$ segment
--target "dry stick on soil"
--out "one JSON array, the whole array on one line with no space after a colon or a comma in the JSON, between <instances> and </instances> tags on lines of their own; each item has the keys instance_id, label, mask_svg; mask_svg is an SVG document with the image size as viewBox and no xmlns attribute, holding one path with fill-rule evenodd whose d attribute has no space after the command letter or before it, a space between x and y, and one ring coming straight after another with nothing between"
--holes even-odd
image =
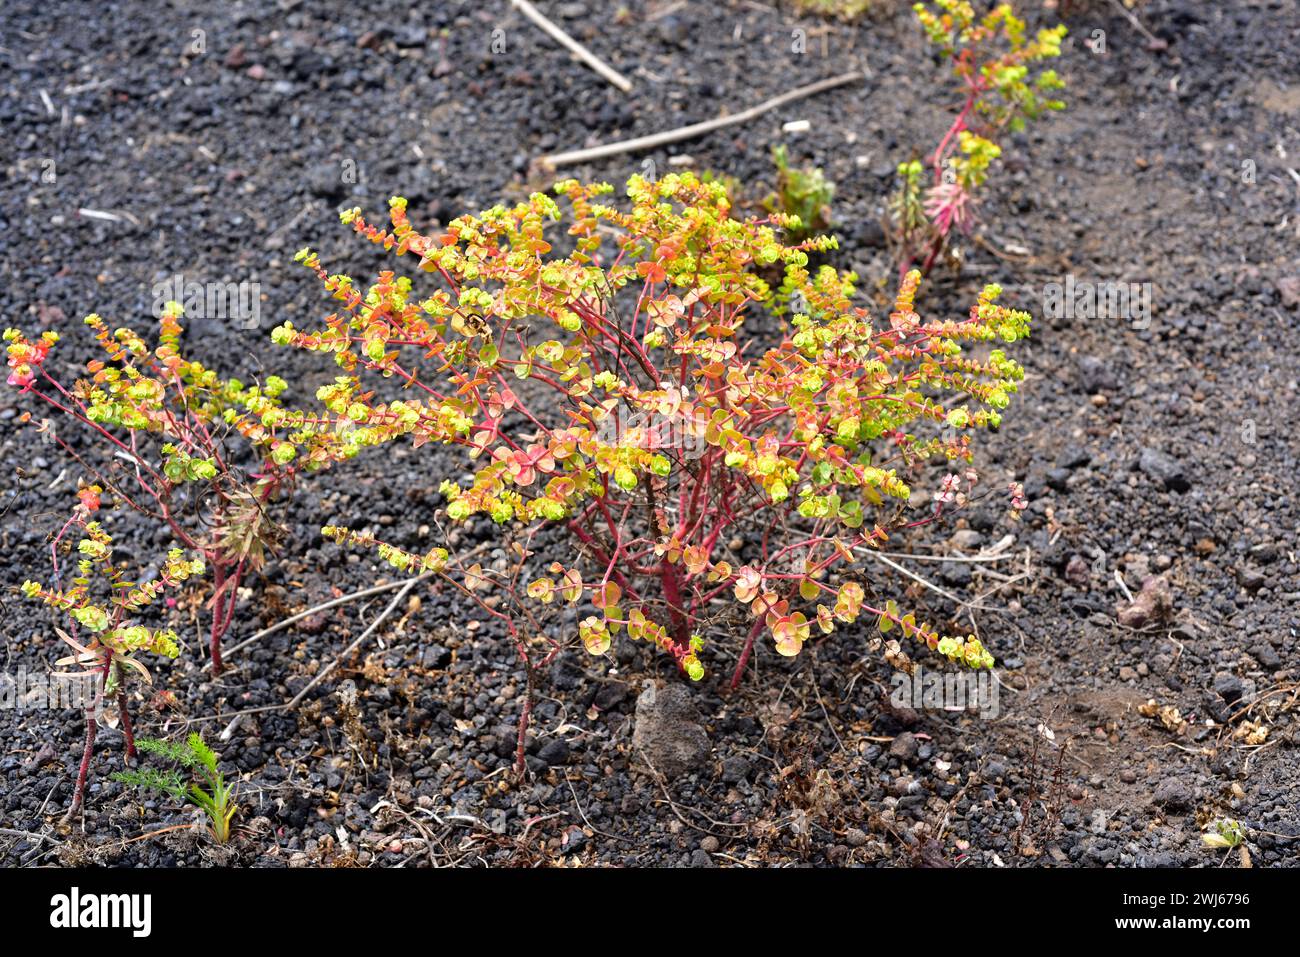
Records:
<instances>
[{"instance_id":1,"label":"dry stick on soil","mask_svg":"<svg viewBox=\"0 0 1300 957\"><path fill-rule=\"evenodd\" d=\"M164 834L181 830L195 830L194 823L186 823L184 824L174 825L151 831L146 833L129 839L125 839L120 842L120 846L124 848L125 846L135 842L163 835Z\"/></svg>"},{"instance_id":2,"label":"dry stick on soil","mask_svg":"<svg viewBox=\"0 0 1300 957\"><path fill-rule=\"evenodd\" d=\"M435 572L426 572L409 579L399 580L374 586L327 601L295 614L259 632L225 651L223 656L226 660L241 649L318 612L325 611L343 604L404 586L409 583L417 583L434 576ZM482 543L465 554L459 561L463 562L484 552L490 543ZM203 669L210 668L210 662L203 665Z\"/></svg>"},{"instance_id":3,"label":"dry stick on soil","mask_svg":"<svg viewBox=\"0 0 1300 957\"><path fill-rule=\"evenodd\" d=\"M37 857L42 856L54 847L61 846L61 842L54 841L52 837L46 840L52 845L47 849L40 843L21 860L24 866ZM33 819L40 820L42 816L60 782L57 779L51 787L37 812L33 815Z\"/></svg>"},{"instance_id":4,"label":"dry stick on soil","mask_svg":"<svg viewBox=\"0 0 1300 957\"><path fill-rule=\"evenodd\" d=\"M968 601L916 574L878 552L859 547L858 552L872 557L925 587L956 603L960 607L997 612L1006 610L982 604L981 600L983 596L978 597L972 601Z\"/></svg>"},{"instance_id":5,"label":"dry stick on soil","mask_svg":"<svg viewBox=\"0 0 1300 957\"><path fill-rule=\"evenodd\" d=\"M748 122L763 114L795 101L866 78L866 74L861 71L854 71L798 88L737 113L659 133L594 147L540 157L537 161L538 165L548 168L581 163L624 153L644 150L697 137L714 130Z\"/></svg>"},{"instance_id":6,"label":"dry stick on soil","mask_svg":"<svg viewBox=\"0 0 1300 957\"><path fill-rule=\"evenodd\" d=\"M436 868L438 864L434 852L434 842L429 832L420 821L392 801L382 800L370 809L373 815L377 809L389 808L412 824L421 834L431 866Z\"/></svg>"},{"instance_id":7,"label":"dry stick on soil","mask_svg":"<svg viewBox=\"0 0 1300 957\"><path fill-rule=\"evenodd\" d=\"M12 837L38 841L48 843L57 846L63 843L48 835L16 829L4 827L0 827L0 836Z\"/></svg>"},{"instance_id":8,"label":"dry stick on soil","mask_svg":"<svg viewBox=\"0 0 1300 957\"><path fill-rule=\"evenodd\" d=\"M379 625L388 618L419 580L420 576L405 580L402 588L380 615L376 617L357 639L341 652L337 658L319 672L289 701L283 704L263 706L240 711L233 714L227 730L232 729L245 715L274 711L291 710L299 704L306 694L330 674L353 652L376 631ZM214 719L222 716L213 715L206 719L193 719L198 720Z\"/></svg>"},{"instance_id":9,"label":"dry stick on soil","mask_svg":"<svg viewBox=\"0 0 1300 957\"><path fill-rule=\"evenodd\" d=\"M417 583L417 578L409 579L380 615L376 617L357 639L344 649L336 659L316 674L316 676L283 707L290 710L299 703L309 691L335 670L347 657L364 643L393 612Z\"/></svg>"},{"instance_id":10,"label":"dry stick on soil","mask_svg":"<svg viewBox=\"0 0 1300 957\"><path fill-rule=\"evenodd\" d=\"M1015 558L1015 554L1009 553L990 555L983 554L975 555L935 555L895 552L874 552L872 553L892 558L898 558L925 562L948 563L993 563Z\"/></svg>"},{"instance_id":11,"label":"dry stick on soil","mask_svg":"<svg viewBox=\"0 0 1300 957\"><path fill-rule=\"evenodd\" d=\"M626 843L635 843L629 838L608 832L596 827L587 817L579 801L571 780L566 775L565 780L571 793L575 805L583 822L594 832L608 838Z\"/></svg>"},{"instance_id":12,"label":"dry stick on soil","mask_svg":"<svg viewBox=\"0 0 1300 957\"><path fill-rule=\"evenodd\" d=\"M1168 44L1150 32L1133 13L1126 8L1117 0L1110 0L1112 6L1126 18L1134 28L1148 40L1152 49L1157 51L1166 49Z\"/></svg>"},{"instance_id":13,"label":"dry stick on soil","mask_svg":"<svg viewBox=\"0 0 1300 957\"><path fill-rule=\"evenodd\" d=\"M409 579L402 579L369 588L333 599L307 609L259 632L229 649L222 656L227 659L239 650L316 613L353 601L422 581L433 576L431 571ZM203 670L210 669L210 662L203 665Z\"/></svg>"},{"instance_id":14,"label":"dry stick on soil","mask_svg":"<svg viewBox=\"0 0 1300 957\"><path fill-rule=\"evenodd\" d=\"M545 32L572 52L587 65L610 83L626 93L632 90L632 82L610 67L596 56L588 49L547 18L528 0L513 0L511 4Z\"/></svg>"},{"instance_id":15,"label":"dry stick on soil","mask_svg":"<svg viewBox=\"0 0 1300 957\"><path fill-rule=\"evenodd\" d=\"M673 813L684 825L700 832L722 838L728 835L702 827L690 821L682 814L678 804L673 800L663 776L645 754L643 750L637 749L639 754L659 786L670 809ZM699 816L715 826L744 829L748 828L749 824L739 824L717 821L701 810L687 806L686 809Z\"/></svg>"}]
</instances>

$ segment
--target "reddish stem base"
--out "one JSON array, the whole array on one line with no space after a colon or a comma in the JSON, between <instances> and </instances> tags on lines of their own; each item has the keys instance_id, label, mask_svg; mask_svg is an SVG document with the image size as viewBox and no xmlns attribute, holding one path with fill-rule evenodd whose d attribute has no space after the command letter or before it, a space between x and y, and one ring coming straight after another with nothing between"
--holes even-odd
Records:
<instances>
[{"instance_id":1,"label":"reddish stem base","mask_svg":"<svg viewBox=\"0 0 1300 957\"><path fill-rule=\"evenodd\" d=\"M756 637L763 624L763 619L761 616L751 629L747 638L730 683L730 691L735 692L738 688L751 655Z\"/></svg>"},{"instance_id":2,"label":"reddish stem base","mask_svg":"<svg viewBox=\"0 0 1300 957\"><path fill-rule=\"evenodd\" d=\"M125 690L118 689L117 700L126 746L126 758L130 760L136 757L135 741L132 722L129 715Z\"/></svg>"},{"instance_id":3,"label":"reddish stem base","mask_svg":"<svg viewBox=\"0 0 1300 957\"><path fill-rule=\"evenodd\" d=\"M86 718L86 735L72 802L64 817L64 821L70 821L81 809L83 805L85 788L97 730L97 720L88 712Z\"/></svg>"}]
</instances>

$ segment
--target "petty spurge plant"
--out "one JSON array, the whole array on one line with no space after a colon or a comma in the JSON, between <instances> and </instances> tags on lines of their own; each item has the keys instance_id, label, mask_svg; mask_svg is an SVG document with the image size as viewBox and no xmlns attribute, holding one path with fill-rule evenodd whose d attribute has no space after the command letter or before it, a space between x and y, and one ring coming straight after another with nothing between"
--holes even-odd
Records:
<instances>
[{"instance_id":1,"label":"petty spurge plant","mask_svg":"<svg viewBox=\"0 0 1300 957\"><path fill-rule=\"evenodd\" d=\"M1063 25L1038 30L1032 39L1010 3L1002 3L980 18L968 0L935 0L934 4L915 3L914 10L928 38L943 59L950 63L963 100L955 117L928 161L931 185L922 189L923 166L917 159L899 165L900 186L890 206L894 234L899 247L900 277L920 261L922 274L927 274L948 245L952 230L968 231L972 225L977 192L987 179L990 164L1001 155L1000 138L1008 131L1017 132L1046 112L1063 109L1065 104L1053 95L1065 85L1053 69L1040 69L1040 61L1059 56L1066 29Z\"/></svg>"},{"instance_id":2,"label":"petty spurge plant","mask_svg":"<svg viewBox=\"0 0 1300 957\"><path fill-rule=\"evenodd\" d=\"M179 353L182 311L178 303L168 303L160 320L158 344L152 347L127 327L113 330L96 314L85 318L107 357L87 363L88 376L65 388L49 365L49 353L60 337L51 331L32 341L13 328L5 331L11 384L62 417L82 424L97 441L103 459L84 456L73 449L50 420L23 416L74 458L120 502L166 528L182 546L200 552L212 572L210 651L214 675L221 671L221 639L231 624L240 581L260 566L280 530L266 510L273 497L298 474L302 452L307 469L326 464L328 453L314 441L311 424L285 411L279 398L287 383L274 375L253 386L221 376Z\"/></svg>"},{"instance_id":3,"label":"petty spurge plant","mask_svg":"<svg viewBox=\"0 0 1300 957\"><path fill-rule=\"evenodd\" d=\"M227 784L218 766L218 757L197 733L191 733L186 740L177 742L155 739L141 738L138 743L139 750L178 764L187 774L173 768L163 771L151 768L133 769L113 774L113 780L143 790L167 794L200 807L208 817L210 834L217 843L224 844L230 838L232 820L238 810L234 797L234 787Z\"/></svg>"},{"instance_id":4,"label":"petty spurge plant","mask_svg":"<svg viewBox=\"0 0 1300 957\"><path fill-rule=\"evenodd\" d=\"M69 816L81 808L87 775L104 701L116 700L129 758L136 752L126 692L126 684L133 675L151 684L151 673L138 657L146 652L172 659L179 655L178 636L170 629L153 628L137 622L150 606L167 592L174 592L187 580L205 571L202 559L186 558L181 549L170 550L158 576L139 583L128 578L123 564L115 558L112 536L91 515L99 510L101 489L92 485L79 490L77 507L52 542L54 588L48 588L35 581L26 581L21 588L26 597L38 600L66 616L68 632L56 628L59 638L75 652L57 662L58 667L78 667L81 672L55 673L65 677L82 677L93 683L93 693L85 696L86 735ZM65 538L79 531L77 572L65 583L59 558Z\"/></svg>"},{"instance_id":5,"label":"petty spurge plant","mask_svg":"<svg viewBox=\"0 0 1300 957\"><path fill-rule=\"evenodd\" d=\"M473 566L457 573L466 592L496 591L502 600L484 608L510 632L527 667L529 643L552 640L557 629L527 611L515 620L523 591L538 607L580 605L577 636L590 654L603 654L618 634L662 648L694 680L703 676L706 640L747 632L734 678L738 682L756 636L765 631L780 655L795 656L815 630L825 634L865 613L965 666L989 667L993 659L974 637L947 637L888 602L869 605L857 556L962 504L972 485L970 432L997 424L1023 372L1000 348L970 356L962 344L1016 340L1027 334L1029 315L998 305L999 288L989 285L966 317L955 320L924 320L913 308L920 274L908 274L886 323L852 304L854 277L825 265L810 274L807 253L834 245L827 237L787 246L780 239L789 217L735 220L724 187L676 173L654 183L635 176L628 183L629 210L598 201L613 188L565 180L554 187L573 211L567 235L547 235L562 209L547 195L454 220L439 233L422 234L409 223L403 198L390 200L391 229L371 225L354 208L341 218L370 241L417 260L422 284L385 270L369 288L327 271L309 249L297 257L317 273L340 307L315 330L278 326L274 340L331 355L343 374L320 391L345 454L401 439L459 445L479 464L471 482L442 482L448 518L461 523L485 516L511 535L527 532L514 548L528 575ZM371 545L398 569L452 572L445 548L417 554L337 524L323 530L331 538ZM920 515L907 509L911 482L934 457L962 464L941 480L933 507ZM530 552L537 530L562 527L577 540L573 560L547 563ZM745 320L761 310L789 316L789 326L764 345L746 335ZM776 266L785 272L779 288L770 287L755 269ZM901 667L910 667L907 653L891 639L885 655ZM364 372L387 381L384 398L360 381Z\"/></svg>"},{"instance_id":6,"label":"petty spurge plant","mask_svg":"<svg viewBox=\"0 0 1300 957\"><path fill-rule=\"evenodd\" d=\"M777 172L776 191L764 200L764 208L770 213L780 213L797 218L797 224L793 220L786 228L786 240L795 243L826 232L831 226L831 204L834 194L834 184L826 179L821 168L799 168L790 166L785 145L779 145L773 151L773 159Z\"/></svg>"}]
</instances>

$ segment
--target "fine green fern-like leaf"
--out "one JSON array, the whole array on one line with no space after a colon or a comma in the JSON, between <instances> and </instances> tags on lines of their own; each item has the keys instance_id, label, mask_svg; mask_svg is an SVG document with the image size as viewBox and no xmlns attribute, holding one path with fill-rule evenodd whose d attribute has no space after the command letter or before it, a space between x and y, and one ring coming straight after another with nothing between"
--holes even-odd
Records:
<instances>
[{"instance_id":1,"label":"fine green fern-like leaf","mask_svg":"<svg viewBox=\"0 0 1300 957\"><path fill-rule=\"evenodd\" d=\"M165 759L174 761L190 767L193 763L193 758L185 742L174 742L160 739L148 738L137 739L136 743L138 751L154 754Z\"/></svg>"},{"instance_id":2,"label":"fine green fern-like leaf","mask_svg":"<svg viewBox=\"0 0 1300 957\"><path fill-rule=\"evenodd\" d=\"M163 772L147 768L118 772L112 775L113 780L141 790L161 792L179 798L186 796L186 786L178 772L174 771Z\"/></svg>"},{"instance_id":3,"label":"fine green fern-like leaf","mask_svg":"<svg viewBox=\"0 0 1300 957\"><path fill-rule=\"evenodd\" d=\"M190 751L199 764L213 775L217 774L217 758L215 754L206 744L198 733L192 733L189 737L187 743Z\"/></svg>"},{"instance_id":4,"label":"fine green fern-like leaf","mask_svg":"<svg viewBox=\"0 0 1300 957\"><path fill-rule=\"evenodd\" d=\"M113 775L113 779L137 788L163 792L201 808L209 818L212 834L219 843L225 843L230 837L230 822L239 809L234 800L234 786L228 786L218 767L218 757L196 732L182 742L172 742L156 739L138 739L139 750L171 760L194 772L200 780L188 781L176 770L162 771L146 768L121 772Z\"/></svg>"}]
</instances>

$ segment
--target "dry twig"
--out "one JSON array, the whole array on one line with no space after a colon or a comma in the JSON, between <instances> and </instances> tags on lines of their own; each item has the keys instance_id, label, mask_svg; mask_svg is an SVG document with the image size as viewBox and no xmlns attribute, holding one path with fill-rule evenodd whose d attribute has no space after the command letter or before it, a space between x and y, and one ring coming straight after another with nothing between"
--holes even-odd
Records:
<instances>
[{"instance_id":1,"label":"dry twig","mask_svg":"<svg viewBox=\"0 0 1300 957\"><path fill-rule=\"evenodd\" d=\"M528 0L511 0L512 5L546 33L570 51L603 78L624 92L631 92L632 82L598 58L586 47L580 43L547 18Z\"/></svg>"},{"instance_id":2,"label":"dry twig","mask_svg":"<svg viewBox=\"0 0 1300 957\"><path fill-rule=\"evenodd\" d=\"M784 105L865 78L862 71L854 71L798 88L737 113L659 133L594 147L540 157L536 163L550 170L560 166L572 165L624 153L644 150L697 137L714 130L744 123Z\"/></svg>"}]
</instances>

